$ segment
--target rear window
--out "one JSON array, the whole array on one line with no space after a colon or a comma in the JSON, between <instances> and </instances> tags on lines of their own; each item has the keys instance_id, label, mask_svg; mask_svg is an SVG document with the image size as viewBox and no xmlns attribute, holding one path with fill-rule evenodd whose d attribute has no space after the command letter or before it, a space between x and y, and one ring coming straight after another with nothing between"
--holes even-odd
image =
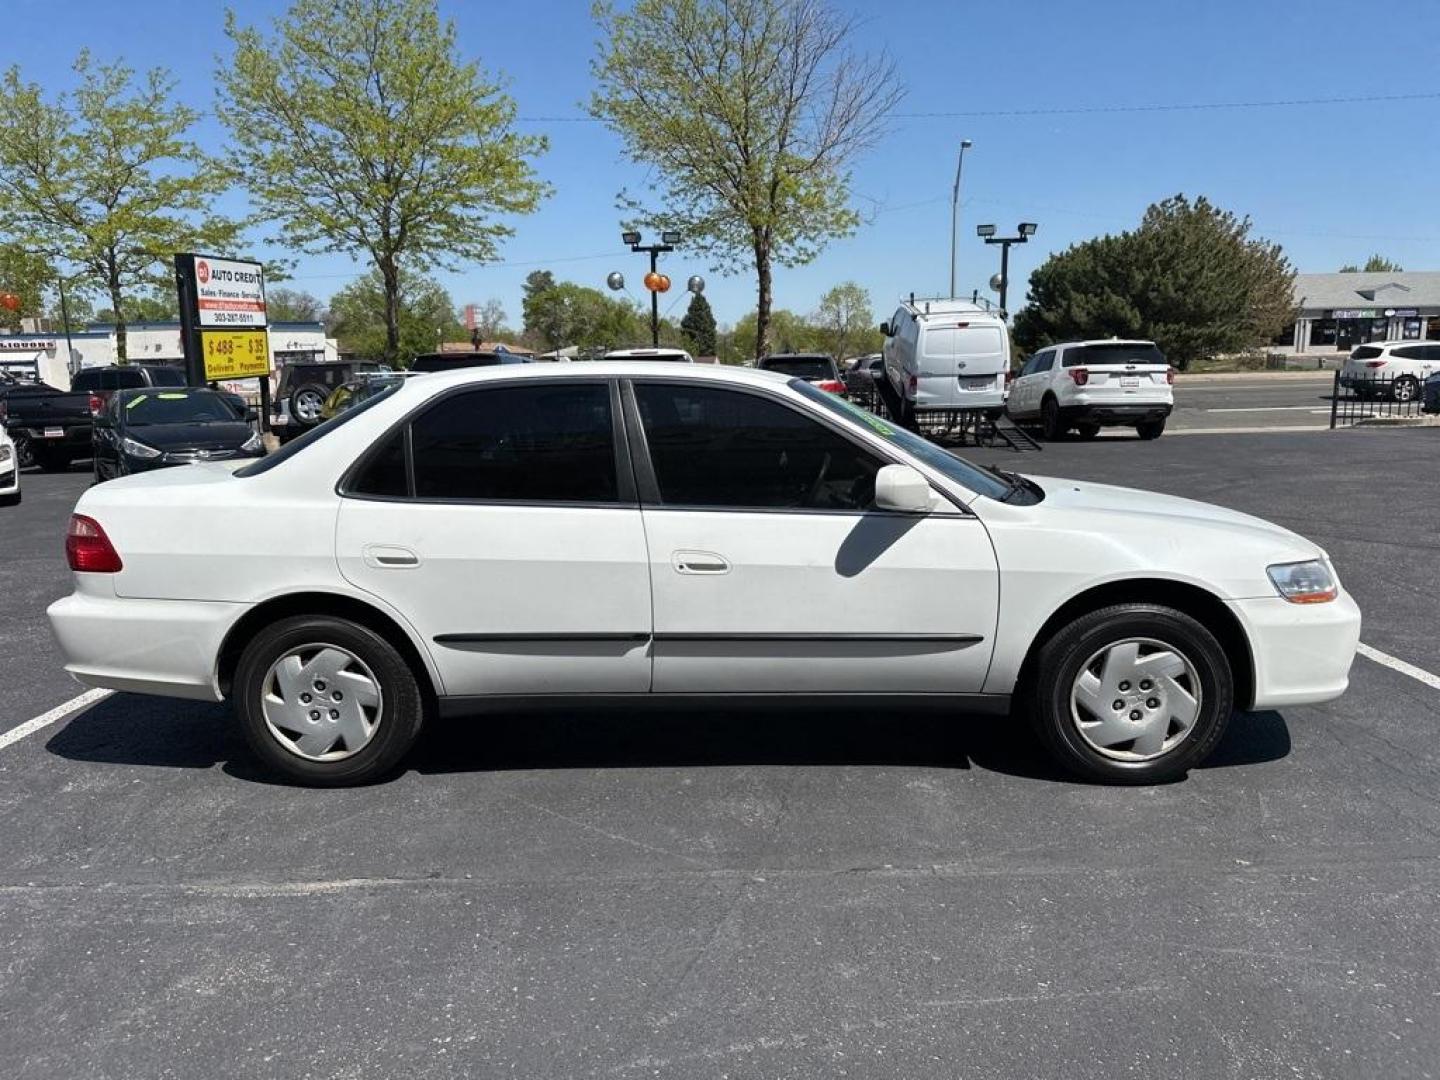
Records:
<instances>
[{"instance_id":1,"label":"rear window","mask_svg":"<svg viewBox=\"0 0 1440 1080\"><path fill-rule=\"evenodd\" d=\"M1378 358L1383 355L1383 350L1379 348L1371 346L1361 346L1354 349L1351 354L1352 359L1362 360Z\"/></svg>"},{"instance_id":2,"label":"rear window","mask_svg":"<svg viewBox=\"0 0 1440 1080\"><path fill-rule=\"evenodd\" d=\"M1167 365L1166 358L1156 345L1148 343L1107 343L1066 348L1063 357L1063 367L1139 364Z\"/></svg>"},{"instance_id":3,"label":"rear window","mask_svg":"<svg viewBox=\"0 0 1440 1080\"><path fill-rule=\"evenodd\" d=\"M182 387L188 385L185 373L177 368L162 367L150 369L151 385L158 386L165 386Z\"/></svg>"},{"instance_id":4,"label":"rear window","mask_svg":"<svg viewBox=\"0 0 1440 1080\"><path fill-rule=\"evenodd\" d=\"M766 357L759 364L762 369L781 373L790 377L808 380L823 380L837 378L833 361L826 357L795 357L773 358Z\"/></svg>"}]
</instances>

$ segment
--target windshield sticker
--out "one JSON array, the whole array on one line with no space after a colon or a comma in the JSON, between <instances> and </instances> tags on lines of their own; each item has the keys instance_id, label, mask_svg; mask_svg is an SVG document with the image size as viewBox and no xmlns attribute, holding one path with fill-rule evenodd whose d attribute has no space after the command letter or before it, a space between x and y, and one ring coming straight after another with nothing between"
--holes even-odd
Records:
<instances>
[{"instance_id":1,"label":"windshield sticker","mask_svg":"<svg viewBox=\"0 0 1440 1080\"><path fill-rule=\"evenodd\" d=\"M186 400L189 394L181 393L170 392L157 395L160 400Z\"/></svg>"},{"instance_id":2,"label":"windshield sticker","mask_svg":"<svg viewBox=\"0 0 1440 1080\"><path fill-rule=\"evenodd\" d=\"M132 398L126 402L125 408L128 411L148 400L149 395L142 394Z\"/></svg>"}]
</instances>

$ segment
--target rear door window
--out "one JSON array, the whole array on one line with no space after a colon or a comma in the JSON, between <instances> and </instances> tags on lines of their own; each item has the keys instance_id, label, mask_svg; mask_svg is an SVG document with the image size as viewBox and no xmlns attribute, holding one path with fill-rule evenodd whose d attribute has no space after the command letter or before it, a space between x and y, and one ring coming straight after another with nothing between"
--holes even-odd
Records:
<instances>
[{"instance_id":1,"label":"rear door window","mask_svg":"<svg viewBox=\"0 0 1440 1080\"><path fill-rule=\"evenodd\" d=\"M167 386L178 387L188 385L184 372L177 368L161 367L150 369L151 385L158 386Z\"/></svg>"}]
</instances>

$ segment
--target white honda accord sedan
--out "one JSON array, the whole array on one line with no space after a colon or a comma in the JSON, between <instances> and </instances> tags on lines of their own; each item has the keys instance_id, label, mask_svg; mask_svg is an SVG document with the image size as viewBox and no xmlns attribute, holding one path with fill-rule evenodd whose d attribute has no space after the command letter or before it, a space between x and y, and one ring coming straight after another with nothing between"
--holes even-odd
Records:
<instances>
[{"instance_id":1,"label":"white honda accord sedan","mask_svg":"<svg viewBox=\"0 0 1440 1080\"><path fill-rule=\"evenodd\" d=\"M410 379L251 465L197 464L105 482L80 497L66 543L76 589L48 610L70 672L86 685L212 701L230 698L250 747L275 771L309 785L355 784L395 770L428 716L534 703L769 703L861 698L878 709L918 703L1027 718L1066 768L1089 779L1144 783L1171 777L1202 761L1218 743L1233 711L1327 701L1345 691L1361 619L1321 548L1285 529L1230 510L1153 493L982 469L802 381L770 372L638 362L474 369Z\"/></svg>"}]
</instances>

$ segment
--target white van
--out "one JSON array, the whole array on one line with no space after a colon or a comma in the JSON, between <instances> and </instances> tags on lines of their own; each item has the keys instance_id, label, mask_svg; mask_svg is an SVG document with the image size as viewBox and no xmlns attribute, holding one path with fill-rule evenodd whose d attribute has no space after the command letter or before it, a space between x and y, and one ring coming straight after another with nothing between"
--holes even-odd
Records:
<instances>
[{"instance_id":1,"label":"white van","mask_svg":"<svg viewBox=\"0 0 1440 1080\"><path fill-rule=\"evenodd\" d=\"M918 414L937 411L980 410L998 416L1005 404L1007 374L1010 368L1010 344L1007 326L1001 317L969 301L951 299L911 300L901 304L889 322L882 324L884 366L888 384L899 404L899 423L912 427Z\"/></svg>"}]
</instances>

